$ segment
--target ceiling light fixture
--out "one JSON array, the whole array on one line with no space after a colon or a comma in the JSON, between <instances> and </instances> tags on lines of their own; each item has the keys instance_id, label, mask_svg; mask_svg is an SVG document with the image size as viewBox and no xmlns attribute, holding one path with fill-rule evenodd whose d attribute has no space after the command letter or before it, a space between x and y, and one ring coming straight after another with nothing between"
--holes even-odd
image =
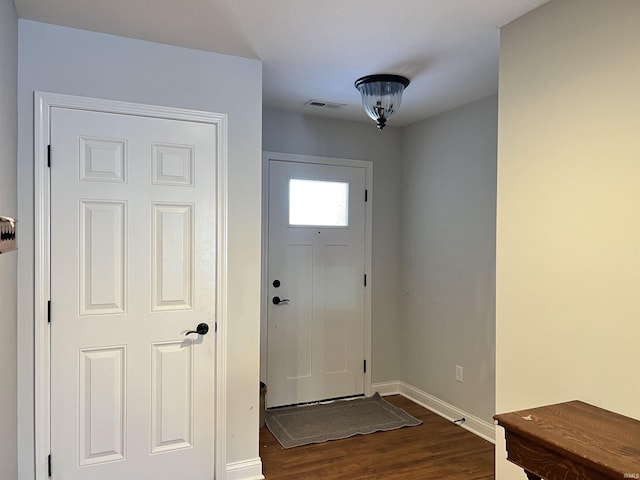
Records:
<instances>
[{"instance_id":1,"label":"ceiling light fixture","mask_svg":"<svg viewBox=\"0 0 640 480\"><path fill-rule=\"evenodd\" d=\"M399 109L403 92L410 82L407 78L399 75L385 74L378 74L374 75L370 75L359 78L354 84L361 94L363 106L367 115L376 121L378 127L381 131L385 126L387 120Z\"/></svg>"}]
</instances>

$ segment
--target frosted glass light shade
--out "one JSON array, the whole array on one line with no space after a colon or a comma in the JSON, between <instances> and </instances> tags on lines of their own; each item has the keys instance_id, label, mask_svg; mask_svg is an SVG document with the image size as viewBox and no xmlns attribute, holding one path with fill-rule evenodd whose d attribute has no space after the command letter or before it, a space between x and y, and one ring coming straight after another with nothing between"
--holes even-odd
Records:
<instances>
[{"instance_id":1,"label":"frosted glass light shade","mask_svg":"<svg viewBox=\"0 0 640 480\"><path fill-rule=\"evenodd\" d=\"M378 75L371 75L359 78L355 83L355 87L360 91L364 108L369 117L376 121L378 127L381 131L386 124L386 121L399 109L404 89L409 85L410 81L403 76L387 74L380 74Z\"/></svg>"}]
</instances>

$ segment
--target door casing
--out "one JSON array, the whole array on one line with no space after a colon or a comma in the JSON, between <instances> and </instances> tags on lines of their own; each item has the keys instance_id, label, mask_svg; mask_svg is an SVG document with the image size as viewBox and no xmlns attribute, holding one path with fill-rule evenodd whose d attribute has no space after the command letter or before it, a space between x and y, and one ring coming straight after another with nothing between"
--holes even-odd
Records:
<instances>
[{"instance_id":1,"label":"door casing","mask_svg":"<svg viewBox=\"0 0 640 480\"><path fill-rule=\"evenodd\" d=\"M55 107L205 123L216 125L218 134L216 175L217 191L216 236L217 240L216 263L216 341L214 436L215 478L224 479L226 475L226 359L227 289L223 279L227 278L227 123L227 116L223 114L59 94L35 92L34 97L34 251L34 340L35 410L34 414L35 436L35 480L48 480L48 457L50 450L50 430L51 422L50 399L50 333L47 304L50 299L50 170L47 166L51 109Z\"/></svg>"},{"instance_id":2,"label":"door casing","mask_svg":"<svg viewBox=\"0 0 640 480\"><path fill-rule=\"evenodd\" d=\"M263 151L262 186L262 243L261 314L261 365L260 374L262 379L266 379L267 351L267 332L268 286L269 282L268 273L268 227L269 171L269 160L275 160L289 162L365 168L367 199L365 203L365 273L367 277L367 285L365 289L364 306L364 355L367 365L364 380L364 395L371 396L371 298L372 286L375 280L372 276L372 208L374 195L373 190L373 162L364 160L338 158L282 153Z\"/></svg>"}]
</instances>

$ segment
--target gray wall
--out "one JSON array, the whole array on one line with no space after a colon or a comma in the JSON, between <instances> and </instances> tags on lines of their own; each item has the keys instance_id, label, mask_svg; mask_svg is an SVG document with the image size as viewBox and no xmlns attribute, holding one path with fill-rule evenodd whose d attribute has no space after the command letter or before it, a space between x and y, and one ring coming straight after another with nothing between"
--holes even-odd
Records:
<instances>
[{"instance_id":1,"label":"gray wall","mask_svg":"<svg viewBox=\"0 0 640 480\"><path fill-rule=\"evenodd\" d=\"M16 346L17 324L17 272L18 252L13 251L0 255L0 366L0 469L2 478L13 479L18 477L16 440L17 432L17 350ZM16 176L17 162L17 88L18 66L18 21L12 0L0 0L0 215L18 217Z\"/></svg>"},{"instance_id":2,"label":"gray wall","mask_svg":"<svg viewBox=\"0 0 640 480\"><path fill-rule=\"evenodd\" d=\"M263 113L263 150L275 152L367 160L373 161L373 204L372 273L371 278L372 298L372 350L371 369L373 382L385 381L398 379L400 374L398 345L399 299L399 264L398 260L399 244L399 173L401 158L400 129L389 126L382 132L378 131L374 123L340 121L322 117L308 116L265 109Z\"/></svg>"},{"instance_id":3,"label":"gray wall","mask_svg":"<svg viewBox=\"0 0 640 480\"><path fill-rule=\"evenodd\" d=\"M227 462L259 467L258 456L260 261L261 195L261 62L257 61L152 43L21 20L19 26L19 157L18 180L19 210L22 230L19 263L19 418L20 461L26 470L20 476L26 480L33 474L27 470L33 461L33 241L33 94L35 90L217 112L228 114L228 274L227 375L228 387L227 410Z\"/></svg>"},{"instance_id":4,"label":"gray wall","mask_svg":"<svg viewBox=\"0 0 640 480\"><path fill-rule=\"evenodd\" d=\"M495 237L497 97L493 96L407 127L403 133L403 165L401 183L401 239L400 250L402 299L401 306L400 350L402 354L402 380L490 423L494 414L495 366ZM463 367L465 380L461 383L455 380L456 364Z\"/></svg>"},{"instance_id":5,"label":"gray wall","mask_svg":"<svg viewBox=\"0 0 640 480\"><path fill-rule=\"evenodd\" d=\"M508 25L501 30L497 225L496 408L499 413L576 399L640 420L639 344L640 334L640 223L637 218L640 204L640 108L638 51L640 47L640 3L636 0L555 0ZM506 460L503 431L496 434L496 479L522 478L522 472Z\"/></svg>"}]
</instances>

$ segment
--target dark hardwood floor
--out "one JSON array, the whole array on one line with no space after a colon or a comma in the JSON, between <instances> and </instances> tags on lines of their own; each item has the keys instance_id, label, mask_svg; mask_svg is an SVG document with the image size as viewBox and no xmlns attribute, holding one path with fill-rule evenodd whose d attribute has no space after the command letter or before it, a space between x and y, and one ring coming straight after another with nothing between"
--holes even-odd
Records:
<instances>
[{"instance_id":1,"label":"dark hardwood floor","mask_svg":"<svg viewBox=\"0 0 640 480\"><path fill-rule=\"evenodd\" d=\"M457 480L494 480L494 445L459 427L401 396L389 396L384 399L423 421L423 425L305 446L284 450L266 427L260 430L260 454L263 464L263 472L267 480L361 480L365 479L406 480L438 479Z\"/></svg>"}]
</instances>

